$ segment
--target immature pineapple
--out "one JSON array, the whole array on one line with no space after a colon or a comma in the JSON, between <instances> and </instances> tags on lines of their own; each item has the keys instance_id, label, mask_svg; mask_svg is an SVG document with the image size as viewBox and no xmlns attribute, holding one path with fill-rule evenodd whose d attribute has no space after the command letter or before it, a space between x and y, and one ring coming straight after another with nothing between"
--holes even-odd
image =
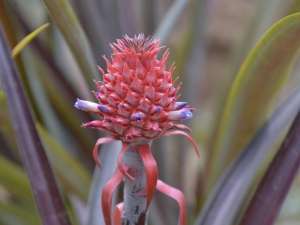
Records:
<instances>
[{"instance_id":1,"label":"immature pineapple","mask_svg":"<svg viewBox=\"0 0 300 225\"><path fill-rule=\"evenodd\" d=\"M187 132L191 130L186 126L177 122L192 118L192 108L185 102L177 102L179 87L175 87L172 77L174 70L174 66L168 67L166 65L169 54L168 50L164 51L161 58L157 57L161 48L158 40L146 38L141 34L131 38L126 35L111 45L112 51L112 56L110 60L105 57L107 70L99 69L103 76L103 81L97 81L94 94L97 99L98 103L78 99L74 106L81 110L99 114L99 119L85 123L82 127L94 128L105 131L109 136L97 139L93 152L94 159L99 164L98 150L100 145L115 140L122 140L122 149L118 158L118 166L113 176L104 187L102 193L102 206L104 218L106 225L113 225L127 224L131 225L144 224L145 216L155 190L159 191L176 200L180 208L179 213L179 225L186 225L186 219L185 202L183 193L158 179L157 165L151 151L151 141L161 136L178 135L183 135L192 143L198 155L198 145ZM115 213L111 214L112 194L122 181L124 184L124 202L117 205ZM137 161L124 163L124 157L125 153L136 155ZM138 193L130 188L141 187L143 192Z\"/></svg>"},{"instance_id":2,"label":"immature pineapple","mask_svg":"<svg viewBox=\"0 0 300 225\"><path fill-rule=\"evenodd\" d=\"M97 90L94 92L99 104L92 103L78 99L75 106L79 109L98 113L102 119L89 122L82 126L94 128L106 131L113 137L127 143L152 140L164 134L168 131L179 128L184 126L176 126L177 121L192 118L192 108L189 107L186 102L176 102L179 88L175 88L172 78L174 66L168 68L166 64L169 54L167 49L159 60L158 55L160 48L159 41L146 38L141 34L131 38L126 36L110 46L113 52L110 60L106 59L107 73L99 67L100 72L103 74L103 81L96 83Z\"/></svg>"}]
</instances>

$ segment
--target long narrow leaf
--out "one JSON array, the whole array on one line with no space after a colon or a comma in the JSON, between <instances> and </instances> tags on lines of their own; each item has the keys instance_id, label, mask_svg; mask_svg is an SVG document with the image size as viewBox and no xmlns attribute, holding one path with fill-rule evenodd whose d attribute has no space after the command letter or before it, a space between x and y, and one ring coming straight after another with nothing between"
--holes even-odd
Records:
<instances>
[{"instance_id":1,"label":"long narrow leaf","mask_svg":"<svg viewBox=\"0 0 300 225\"><path fill-rule=\"evenodd\" d=\"M240 225L273 225L285 198L287 195L300 167L300 110L295 120L280 149L271 163L264 177L259 185L241 222Z\"/></svg>"},{"instance_id":2,"label":"long narrow leaf","mask_svg":"<svg viewBox=\"0 0 300 225\"><path fill-rule=\"evenodd\" d=\"M161 42L161 43L165 43L167 39L179 18L181 14L185 8L188 2L188 0L175 0L171 7L168 11L166 15L163 19L156 31L154 35L155 38L159 38Z\"/></svg>"},{"instance_id":3,"label":"long narrow leaf","mask_svg":"<svg viewBox=\"0 0 300 225\"><path fill-rule=\"evenodd\" d=\"M37 124L37 129L42 141L46 151L48 157L54 170L56 175L57 175L62 186L66 192L75 194L85 200L88 195L88 188L90 184L90 177L87 171L81 164L78 160L77 160L65 149L39 124ZM26 176L22 172L21 168L19 168L14 164L0 155L0 184L9 190L9 192L18 196L25 199L30 199L32 198L28 180ZM5 112L6 115L5 118L9 118L8 112ZM6 138L11 132L6 132ZM1 99L1 92L0 90L0 101Z\"/></svg>"},{"instance_id":4,"label":"long narrow leaf","mask_svg":"<svg viewBox=\"0 0 300 225\"><path fill-rule=\"evenodd\" d=\"M21 206L16 204L5 202L7 203L0 202L0 224L7 225L37 225L41 224L41 222L37 214L25 209Z\"/></svg>"},{"instance_id":5,"label":"long narrow leaf","mask_svg":"<svg viewBox=\"0 0 300 225\"><path fill-rule=\"evenodd\" d=\"M99 53L108 55L110 50L108 44L112 39L112 36L107 28L111 28L111 24L106 22L109 21L112 22L111 20L100 13L101 5L104 1L91 0L89 1L73 1L73 4L76 11L80 20L84 25L83 29L84 29L91 43L93 53L96 58L99 57ZM104 18L107 18L107 21L104 20Z\"/></svg>"},{"instance_id":6,"label":"long narrow leaf","mask_svg":"<svg viewBox=\"0 0 300 225\"><path fill-rule=\"evenodd\" d=\"M32 197L29 182L26 176L22 170L22 169L18 167L18 166L6 159L0 155L0 182L1 186L8 190L12 194L25 200L30 200Z\"/></svg>"},{"instance_id":7,"label":"long narrow leaf","mask_svg":"<svg viewBox=\"0 0 300 225\"><path fill-rule=\"evenodd\" d=\"M183 82L182 95L184 99L188 99L191 105L195 106L199 106L199 102L200 90L206 86L202 84L205 77L205 70L204 72L206 58L205 54L205 37L204 33L208 6L207 8L208 0L196 0L192 2L193 9L193 13L191 17L192 24L190 25L189 32L190 38L184 38L190 43L185 43L188 47L185 52L186 54L182 55L180 61L183 61L184 66L183 71L178 72L184 74L183 78L182 76ZM182 147L177 148L179 158L177 159L179 164L184 164L188 165L190 159L187 153L181 150L184 145L181 141L178 145ZM190 172L177 167L178 172L175 174L179 177L183 187L185 182L184 177ZM190 125L194 122L190 121ZM187 167L187 170L191 168Z\"/></svg>"},{"instance_id":8,"label":"long narrow leaf","mask_svg":"<svg viewBox=\"0 0 300 225\"><path fill-rule=\"evenodd\" d=\"M51 53L47 47L46 47L44 42L43 42L38 38L32 43L33 49L35 49L36 50L42 60L47 64L49 69L53 71L53 75L50 72L49 75L51 75L55 78L54 79L58 81L58 84L62 85L64 88L67 95L68 97L69 95L73 98L75 97L73 96L78 96L78 92L79 93L84 96L84 93L80 93L80 89L76 90L69 82L66 78L64 72L61 67L55 60L52 56ZM12 6L10 8L14 11L15 17L24 33L28 33L31 29L23 14L24 14L20 9L20 7L16 7Z\"/></svg>"},{"instance_id":9,"label":"long narrow leaf","mask_svg":"<svg viewBox=\"0 0 300 225\"><path fill-rule=\"evenodd\" d=\"M103 146L103 154L100 155L101 161L106 162L100 167L102 168L96 167L94 173L90 193L88 204L89 208L88 223L86 224L93 225L104 225L104 219L101 207L100 206L101 193L103 188L105 184L113 174L115 168L117 164L117 157L120 151L121 147L121 143L114 141L113 143L109 144Z\"/></svg>"},{"instance_id":10,"label":"long narrow leaf","mask_svg":"<svg viewBox=\"0 0 300 225\"><path fill-rule=\"evenodd\" d=\"M72 52L81 70L87 81L89 81L93 78L97 78L96 66L93 59L92 54L88 41L84 32L73 10L73 9L68 0L43 0L53 20L57 25L62 33Z\"/></svg>"},{"instance_id":11,"label":"long narrow leaf","mask_svg":"<svg viewBox=\"0 0 300 225\"><path fill-rule=\"evenodd\" d=\"M218 127L214 133L212 140L213 145L211 151L212 156L208 162L210 175L209 185L212 185L215 180L226 166L232 161L235 155L249 143L255 133L262 125L274 107L274 100L275 100L286 81L300 45L300 13L296 13L282 19L273 25L263 36L249 54L240 69L233 83L225 103L223 114L218 122Z\"/></svg>"},{"instance_id":12,"label":"long narrow leaf","mask_svg":"<svg viewBox=\"0 0 300 225\"><path fill-rule=\"evenodd\" d=\"M6 7L6 2L4 1L0 1L0 22L3 27L3 31L4 29L6 32L7 39L10 45L10 46L14 46L17 42L15 32L13 28L13 24L9 15L11 15L10 14Z\"/></svg>"},{"instance_id":13,"label":"long narrow leaf","mask_svg":"<svg viewBox=\"0 0 300 225\"><path fill-rule=\"evenodd\" d=\"M81 164L78 160L77 160L62 146L39 124L37 124L37 129L46 151L48 157L58 178L63 187L66 192L75 194L80 197L84 200L87 199L88 193L88 188L90 184L91 179L87 171ZM12 193L22 197L23 198L27 196L27 199L32 197L31 194L27 179L22 172L17 166L0 156L0 184L3 185ZM5 118L8 119L9 115L6 109L4 109ZM11 129L7 132L5 137L9 136ZM0 90L0 102L4 106L4 102L1 102L1 92ZM12 185L15 183L16 185ZM1 120L1 113L0 118Z\"/></svg>"},{"instance_id":14,"label":"long narrow leaf","mask_svg":"<svg viewBox=\"0 0 300 225\"><path fill-rule=\"evenodd\" d=\"M124 0L120 1L116 1L118 2L119 16L121 33L130 35L131 36L135 35L137 32L137 20L136 15L134 9L134 1L132 0Z\"/></svg>"},{"instance_id":15,"label":"long narrow leaf","mask_svg":"<svg viewBox=\"0 0 300 225\"><path fill-rule=\"evenodd\" d=\"M11 116L16 134L18 146L21 152L22 158L31 183L31 185L34 195L42 220L45 225L69 225L70 223L60 196L60 194L47 158L38 135L28 106L26 100L15 66L11 58L9 51L1 29L0 36L0 77L4 89L6 93Z\"/></svg>"},{"instance_id":16,"label":"long narrow leaf","mask_svg":"<svg viewBox=\"0 0 300 225\"><path fill-rule=\"evenodd\" d=\"M5 156L9 159L15 160L15 161L19 159L18 155L17 148L14 135L11 135L14 133L9 118L9 113L7 107L7 102L6 97L3 91L3 90L0 89L0 105L2 106L0 112L0 127L1 145L2 151L5 151Z\"/></svg>"},{"instance_id":17,"label":"long narrow leaf","mask_svg":"<svg viewBox=\"0 0 300 225\"><path fill-rule=\"evenodd\" d=\"M59 175L61 179L64 184L64 187L72 193L74 193L81 197L84 201L88 195L88 188L90 185L90 177L88 173L76 159L71 156L69 152L62 147L42 126L38 124L37 127L38 132L42 140L47 152L47 155L49 158L57 175Z\"/></svg>"},{"instance_id":18,"label":"long narrow leaf","mask_svg":"<svg viewBox=\"0 0 300 225\"><path fill-rule=\"evenodd\" d=\"M87 171L78 160L77 160L71 155L70 151L67 150L62 146L51 136L47 130L43 128L40 124L37 124L38 133L41 139L46 151L47 155L55 173L58 177L58 180L62 186L65 191L69 193L75 194L83 200L87 199L88 193L88 189L90 185L90 181L91 179ZM1 158L0 154L0 184L6 187L14 194L15 192L23 197L27 195L31 199L30 188L25 187L20 172L18 174L18 168L15 168L16 166L7 160ZM3 107L0 113L0 118L1 128L3 128L4 124L9 118L9 114L6 108L6 104L5 98L1 95L3 94L0 90L0 103ZM11 132L13 132L11 126L7 125L7 127L4 131L4 138L8 139L7 138L11 136ZM13 182L21 182L17 185L13 185ZM27 181L26 176L24 181ZM7 182L9 186L5 185ZM27 190L27 189L29 190L29 196ZM1 144L1 138L0 141Z\"/></svg>"},{"instance_id":19,"label":"long narrow leaf","mask_svg":"<svg viewBox=\"0 0 300 225\"><path fill-rule=\"evenodd\" d=\"M142 7L142 12L144 24L143 25L144 29L143 29L146 35L152 35L155 29L157 21L158 15L158 10L159 0L153 0L151 1L141 1Z\"/></svg>"},{"instance_id":20,"label":"long narrow leaf","mask_svg":"<svg viewBox=\"0 0 300 225\"><path fill-rule=\"evenodd\" d=\"M8 159L14 161L16 161L16 158L14 154L13 149L9 145L6 139L3 134L2 129L0 129L0 147L1 145L0 151L0 155L4 156ZM1 118L1 112L0 115L0 122L1 124L1 120L4 121ZM0 103L1 101L1 90L0 92Z\"/></svg>"},{"instance_id":21,"label":"long narrow leaf","mask_svg":"<svg viewBox=\"0 0 300 225\"><path fill-rule=\"evenodd\" d=\"M32 32L26 36L13 48L12 53L12 57L16 57L33 39L47 28L50 24L48 23L46 23L36 29Z\"/></svg>"},{"instance_id":22,"label":"long narrow leaf","mask_svg":"<svg viewBox=\"0 0 300 225\"><path fill-rule=\"evenodd\" d=\"M236 218L245 200L257 173L263 162L267 159L274 144L282 134L284 130L295 116L300 109L300 92L298 92L286 100L259 131L255 137L247 147L234 162L217 184L215 189L206 204L202 213L199 217L196 223L198 225L231 225Z\"/></svg>"}]
</instances>

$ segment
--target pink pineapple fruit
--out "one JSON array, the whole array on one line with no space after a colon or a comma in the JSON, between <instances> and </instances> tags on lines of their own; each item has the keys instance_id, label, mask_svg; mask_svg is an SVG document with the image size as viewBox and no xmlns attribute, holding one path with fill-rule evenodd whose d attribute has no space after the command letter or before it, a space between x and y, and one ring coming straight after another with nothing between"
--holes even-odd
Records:
<instances>
[{"instance_id":1,"label":"pink pineapple fruit","mask_svg":"<svg viewBox=\"0 0 300 225\"><path fill-rule=\"evenodd\" d=\"M122 141L123 145L118 161L118 167L114 176L107 184L103 191L102 198L102 206L106 225L112 225L112 216L110 212L111 204L111 197L114 190L125 177L135 180L134 174L130 173L130 168L123 163L123 156L129 148L134 149L139 154L144 164L147 184L146 189L147 207L150 204L155 188L175 199L179 204L180 208L179 223L185 224L186 216L184 198L181 192L169 186L158 179L156 163L152 155L149 142L162 136L179 135L183 135L192 143L197 154L199 154L197 145L189 134L190 130L187 126L178 123L181 121L192 118L192 113L193 109L185 102L177 101L179 89L179 87L175 87L172 77L174 70L174 65L167 68L167 62L169 55L169 51L165 50L160 59L158 56L160 49L159 41L144 37L144 35L140 34L131 38L126 35L111 45L112 51L111 59L104 58L106 62L107 72L99 67L99 70L103 76L103 81L95 81L97 90L93 93L98 101L98 103L77 99L75 106L77 109L98 114L100 119L85 123L82 127L89 128L95 128L106 132L109 136L98 139L93 150L93 156L96 162L100 164L98 157L98 150L100 145L106 143L116 140ZM118 224L121 222L117 218L121 216L121 211L120 204L115 214L114 223Z\"/></svg>"}]
</instances>

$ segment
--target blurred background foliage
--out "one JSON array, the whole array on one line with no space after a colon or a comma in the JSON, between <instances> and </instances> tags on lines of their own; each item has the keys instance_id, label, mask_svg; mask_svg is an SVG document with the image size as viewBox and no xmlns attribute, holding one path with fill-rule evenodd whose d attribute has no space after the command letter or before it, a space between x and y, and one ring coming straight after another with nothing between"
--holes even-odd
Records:
<instances>
[{"instance_id":1,"label":"blurred background foliage","mask_svg":"<svg viewBox=\"0 0 300 225\"><path fill-rule=\"evenodd\" d=\"M285 16L300 11L300 0L259 0L249 1L239 0L215 1L201 0L20 0L0 0L0 21L10 47L14 48L24 37L45 23L51 23L26 46L22 46L20 53L14 57L39 134L45 148L73 224L104 225L98 202L101 188L112 172L120 143L105 146L101 157L104 162L102 169L95 169L91 156L91 150L96 139L103 134L80 128L81 123L93 117L72 108L77 97L93 100L90 90L94 89L93 79L102 79L96 71L96 65L104 66L102 55L110 55L109 43L126 34L132 35L141 32L158 38L171 50L171 59L176 65L175 77L183 82L182 100L187 100L197 109L193 120L189 122L193 129L193 135L201 147L201 159L197 159L186 142L173 138L155 141L153 151L158 161L161 179L183 190L187 198L190 224L194 224L209 198L218 179L224 174L224 170L234 161L253 138L258 130L285 98L300 86L300 64L294 60L300 45L300 21L299 16L283 22L271 31L256 45L257 41L274 22ZM35 207L27 177L22 167L21 159L17 148L5 97L0 85L0 225L33 225L41 223ZM300 175L293 184L277 222L278 225L300 225ZM160 225L177 223L177 206L171 201L157 194L150 211L150 224ZM287 130L283 127L280 137L272 140L272 149L256 170L256 178L251 184L248 196L252 193L279 146ZM245 200L244 206L234 215L237 221L248 200Z\"/></svg>"}]
</instances>

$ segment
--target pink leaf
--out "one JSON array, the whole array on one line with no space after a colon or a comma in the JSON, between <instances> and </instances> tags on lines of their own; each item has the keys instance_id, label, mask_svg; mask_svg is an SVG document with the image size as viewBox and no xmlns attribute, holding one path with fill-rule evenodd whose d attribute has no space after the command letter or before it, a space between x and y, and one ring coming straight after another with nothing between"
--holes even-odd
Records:
<instances>
[{"instance_id":1,"label":"pink leaf","mask_svg":"<svg viewBox=\"0 0 300 225\"><path fill-rule=\"evenodd\" d=\"M124 155L126 152L128 148L127 144L123 143L122 146L122 148L118 156L118 160L117 165L118 163L118 168L123 175L128 177L129 179L134 180L134 177L128 173L128 168L124 165L123 160Z\"/></svg>"},{"instance_id":2,"label":"pink leaf","mask_svg":"<svg viewBox=\"0 0 300 225\"><path fill-rule=\"evenodd\" d=\"M114 138L110 137L102 137L104 138L99 138L96 143L93 149L93 158L97 165L100 166L101 166L101 161L99 159L99 149L100 145L107 143L109 143L115 140Z\"/></svg>"},{"instance_id":3,"label":"pink leaf","mask_svg":"<svg viewBox=\"0 0 300 225\"><path fill-rule=\"evenodd\" d=\"M182 136L186 137L189 142L193 145L195 152L199 158L200 156L200 151L198 146L194 139L188 134L185 132L180 130L176 130L174 131L169 131L164 134L164 136L182 135Z\"/></svg>"},{"instance_id":4,"label":"pink leaf","mask_svg":"<svg viewBox=\"0 0 300 225\"><path fill-rule=\"evenodd\" d=\"M157 165L156 161L153 156L149 145L147 144L139 146L138 151L143 161L144 166L146 175L146 191L147 203L147 207L148 207L153 197L158 177L158 172Z\"/></svg>"},{"instance_id":5,"label":"pink leaf","mask_svg":"<svg viewBox=\"0 0 300 225\"><path fill-rule=\"evenodd\" d=\"M122 202L118 204L117 203L115 210L114 209L113 220L113 225L122 225L122 213L124 205L124 203Z\"/></svg>"},{"instance_id":6,"label":"pink leaf","mask_svg":"<svg viewBox=\"0 0 300 225\"><path fill-rule=\"evenodd\" d=\"M176 201L179 207L179 221L178 225L186 225L186 205L185 198L182 192L179 190L166 184L160 180L158 180L156 186L157 190L168 196Z\"/></svg>"},{"instance_id":7,"label":"pink leaf","mask_svg":"<svg viewBox=\"0 0 300 225\"><path fill-rule=\"evenodd\" d=\"M178 129L184 130L190 133L192 132L190 128L187 126L183 124L175 124L174 127Z\"/></svg>"},{"instance_id":8,"label":"pink leaf","mask_svg":"<svg viewBox=\"0 0 300 225\"><path fill-rule=\"evenodd\" d=\"M118 187L122 180L124 176L117 168L114 174L111 179L107 182L102 191L101 200L102 208L104 219L106 225L112 225L111 220L111 215L112 197L113 193L117 187Z\"/></svg>"}]
</instances>

